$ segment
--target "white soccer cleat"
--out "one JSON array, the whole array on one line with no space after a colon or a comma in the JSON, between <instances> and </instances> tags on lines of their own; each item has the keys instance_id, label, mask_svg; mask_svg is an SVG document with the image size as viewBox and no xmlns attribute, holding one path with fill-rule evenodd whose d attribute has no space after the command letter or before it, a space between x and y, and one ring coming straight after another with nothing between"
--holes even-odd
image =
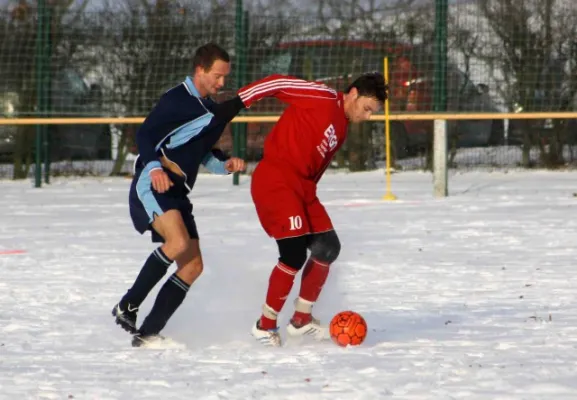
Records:
<instances>
[{"instance_id":1,"label":"white soccer cleat","mask_svg":"<svg viewBox=\"0 0 577 400\"><path fill-rule=\"evenodd\" d=\"M288 324L287 329L287 334L292 337L295 338L307 336L311 336L316 340L324 340L329 338L329 334L328 327L322 326L319 320L313 318L312 321L307 324L297 327L292 324L292 322Z\"/></svg>"},{"instance_id":2,"label":"white soccer cleat","mask_svg":"<svg viewBox=\"0 0 577 400\"><path fill-rule=\"evenodd\" d=\"M273 347L281 347L281 343L282 345L280 334L278 333L278 329L268 330L260 329L258 320L253 326L251 332L252 336L263 345Z\"/></svg>"}]
</instances>

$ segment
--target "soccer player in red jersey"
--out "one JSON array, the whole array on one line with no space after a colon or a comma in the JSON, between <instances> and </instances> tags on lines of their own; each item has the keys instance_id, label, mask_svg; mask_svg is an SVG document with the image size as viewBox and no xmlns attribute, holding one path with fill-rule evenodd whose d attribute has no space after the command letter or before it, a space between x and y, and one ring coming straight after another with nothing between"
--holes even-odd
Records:
<instances>
[{"instance_id":1,"label":"soccer player in red jersey","mask_svg":"<svg viewBox=\"0 0 577 400\"><path fill-rule=\"evenodd\" d=\"M312 315L312 306L317 300L328 275L330 265L339 257L340 243L329 216L317 196L317 184L337 151L346 139L348 124L365 121L383 105L387 95L387 86L382 75L378 73L368 73L359 77L343 92L338 92L322 84L282 75L272 75L241 88L238 93L246 108L265 97L274 97L288 105L265 140L263 157L252 175L251 192L258 217L265 232L277 241L279 252L278 262L273 269L261 315L252 328L252 335L265 345L280 346L282 342L278 333L277 318L292 288L295 277L299 270L303 269L299 295L295 302L295 311L287 328L287 333L293 336L312 335L319 339L326 336L326 330Z\"/></svg>"}]
</instances>

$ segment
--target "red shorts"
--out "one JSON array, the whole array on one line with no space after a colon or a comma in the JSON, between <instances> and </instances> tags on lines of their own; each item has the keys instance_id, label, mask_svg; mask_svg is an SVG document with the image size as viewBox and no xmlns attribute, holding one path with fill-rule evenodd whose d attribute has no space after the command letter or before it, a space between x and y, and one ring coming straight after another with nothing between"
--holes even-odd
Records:
<instances>
[{"instance_id":1,"label":"red shorts","mask_svg":"<svg viewBox=\"0 0 577 400\"><path fill-rule=\"evenodd\" d=\"M263 160L257 166L253 173L251 183L251 193L258 217L262 226L268 235L276 239L280 239L300 236L313 233L320 233L333 230L333 226L331 220L316 194L316 183L312 181L301 178L293 172L270 162Z\"/></svg>"}]
</instances>

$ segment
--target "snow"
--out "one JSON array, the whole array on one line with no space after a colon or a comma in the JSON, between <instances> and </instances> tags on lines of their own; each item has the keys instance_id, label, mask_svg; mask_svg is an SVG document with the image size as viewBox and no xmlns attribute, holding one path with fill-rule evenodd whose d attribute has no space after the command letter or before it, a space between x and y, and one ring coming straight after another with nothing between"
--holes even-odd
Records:
<instances>
[{"instance_id":1,"label":"snow","mask_svg":"<svg viewBox=\"0 0 577 400\"><path fill-rule=\"evenodd\" d=\"M0 254L0 399L466 399L565 399L577 397L577 297L575 268L577 235L575 187L576 173L532 171L450 173L450 197L433 198L430 173L404 172L392 175L392 191L399 199L393 203L381 200L385 189L383 170L364 173L337 173L325 175L318 192L332 218L344 246L315 311L325 321L341 309L360 311L369 325L369 336L360 347L340 348L330 342L289 342L280 349L263 348L249 336L250 326L258 318L269 274L277 258L275 243L262 232L250 201L249 178L242 177L240 186L233 186L229 177L201 175L192 195L206 269L164 331L175 344L155 349L132 349L129 335L115 325L109 311L132 282L145 258L155 247L146 236L139 236L132 228L126 203L129 180L125 178L59 178L37 190L27 182L1 182L0 215L0 252L25 250L25 254ZM141 318L150 310L157 287L141 308ZM285 325L293 304L289 300L281 317L281 327Z\"/></svg>"}]
</instances>

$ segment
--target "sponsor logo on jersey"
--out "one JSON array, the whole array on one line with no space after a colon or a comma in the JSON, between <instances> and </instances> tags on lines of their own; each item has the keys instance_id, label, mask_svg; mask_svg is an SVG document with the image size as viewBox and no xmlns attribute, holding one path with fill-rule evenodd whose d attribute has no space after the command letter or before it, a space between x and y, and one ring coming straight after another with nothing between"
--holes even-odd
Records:
<instances>
[{"instance_id":1,"label":"sponsor logo on jersey","mask_svg":"<svg viewBox=\"0 0 577 400\"><path fill-rule=\"evenodd\" d=\"M321 142L317 147L317 149L323 158L326 158L328 152L331 152L337 147L338 141L334 126L330 124L324 133L324 136Z\"/></svg>"}]
</instances>

